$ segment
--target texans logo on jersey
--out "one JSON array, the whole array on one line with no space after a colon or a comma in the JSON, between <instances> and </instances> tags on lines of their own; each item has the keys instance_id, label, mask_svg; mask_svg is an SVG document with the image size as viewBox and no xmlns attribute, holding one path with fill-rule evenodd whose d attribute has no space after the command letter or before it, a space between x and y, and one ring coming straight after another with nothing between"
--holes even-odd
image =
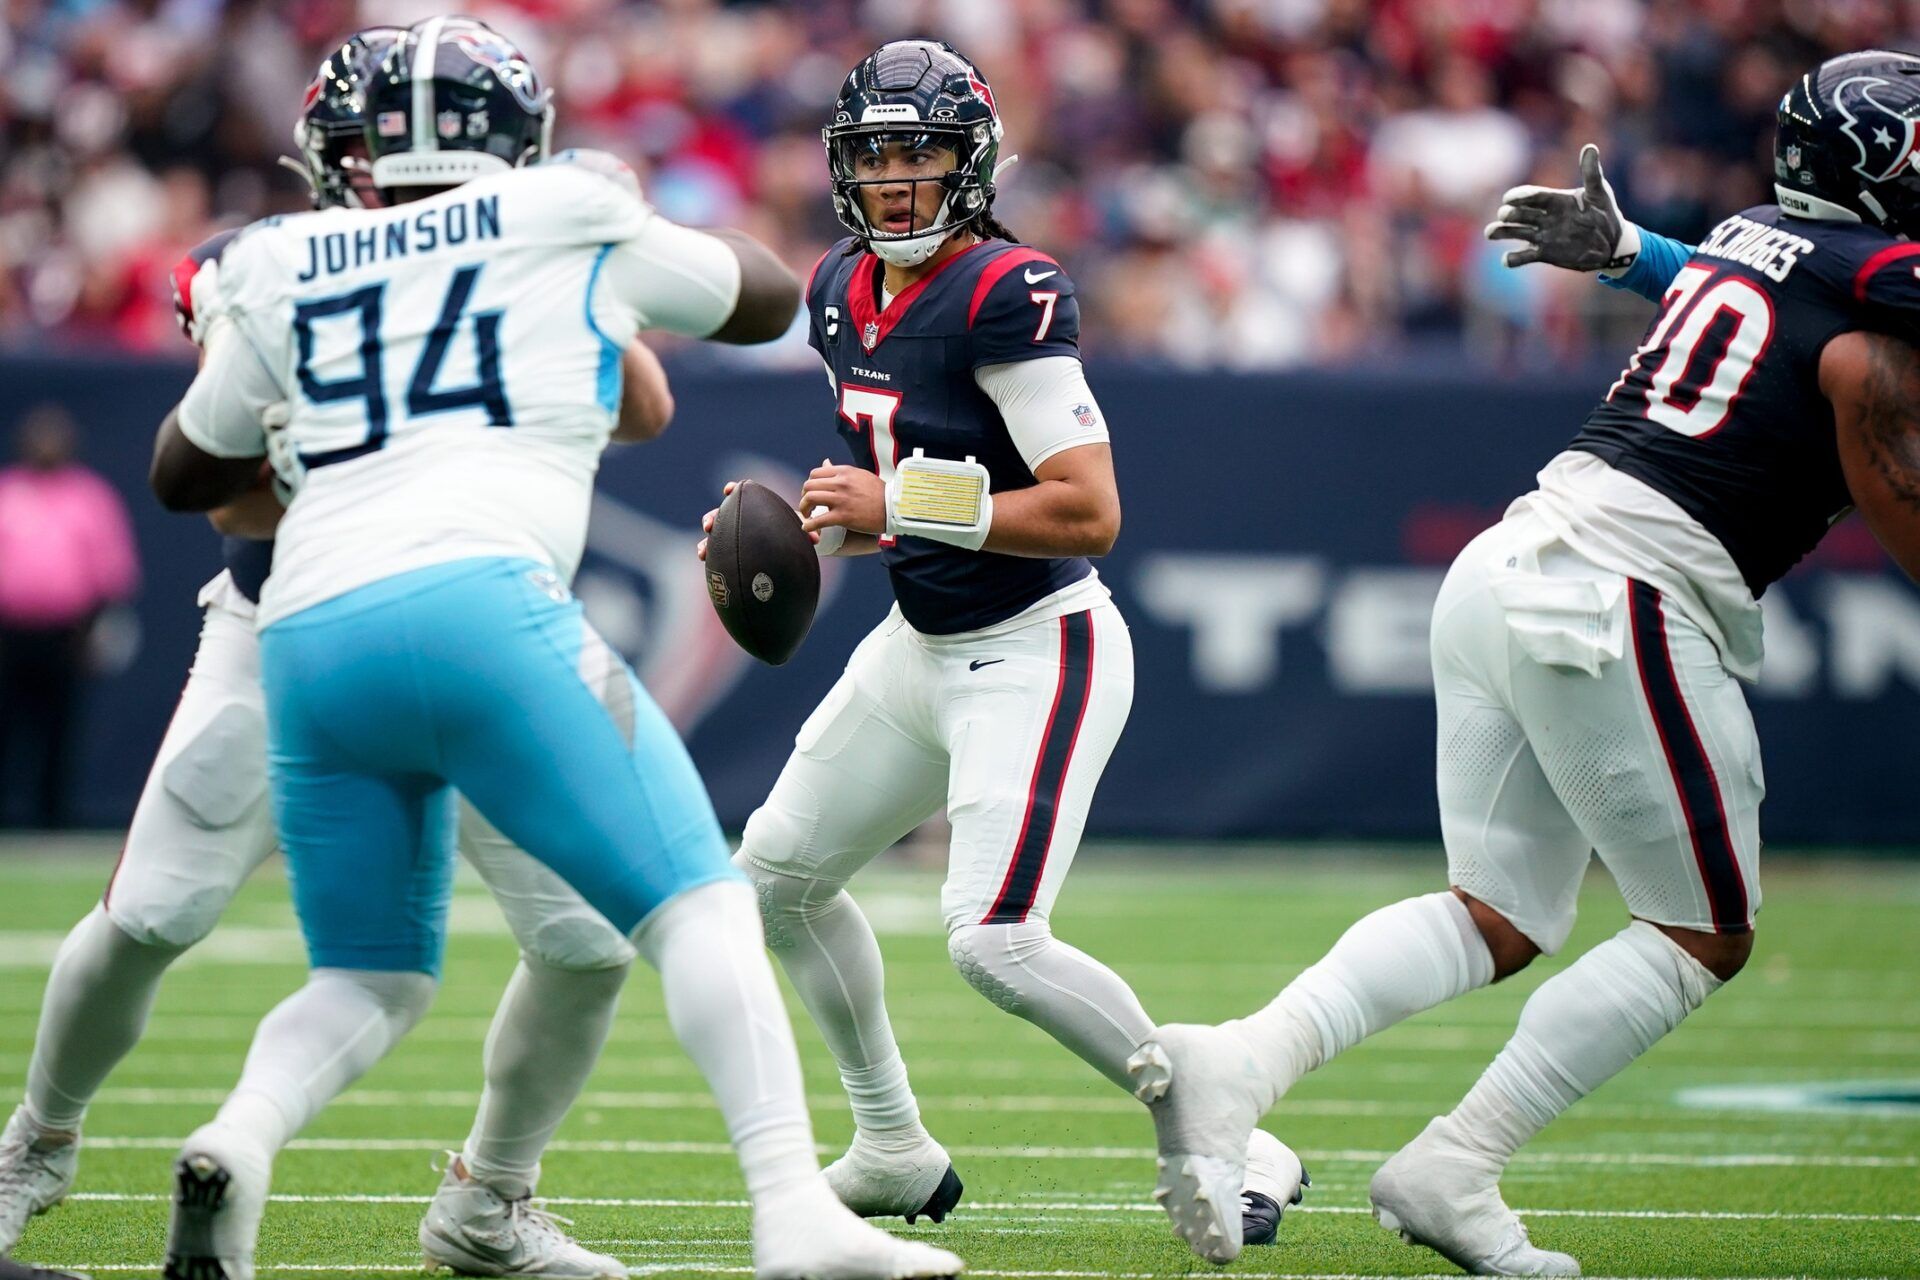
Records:
<instances>
[{"instance_id":1,"label":"texans logo on jersey","mask_svg":"<svg viewBox=\"0 0 1920 1280\"><path fill-rule=\"evenodd\" d=\"M1892 88L1888 81L1878 76L1859 76L1842 82L1834 92L1834 101L1847 122L1840 128L1860 149L1860 159L1852 168L1871 182L1884 182L1894 176L1909 161L1915 149L1915 123L1880 102L1873 93L1876 87Z\"/></svg>"}]
</instances>

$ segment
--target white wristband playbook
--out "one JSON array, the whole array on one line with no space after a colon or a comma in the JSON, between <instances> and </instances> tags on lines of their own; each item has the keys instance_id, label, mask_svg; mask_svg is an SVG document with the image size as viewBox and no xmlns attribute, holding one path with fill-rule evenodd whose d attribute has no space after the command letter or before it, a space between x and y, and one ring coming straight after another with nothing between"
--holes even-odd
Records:
<instances>
[{"instance_id":1,"label":"white wristband playbook","mask_svg":"<svg viewBox=\"0 0 1920 1280\"><path fill-rule=\"evenodd\" d=\"M886 487L886 531L891 537L910 536L938 541L976 551L984 544L991 526L993 505L988 470L971 456L961 461L925 457L923 449L915 449L913 456L901 461Z\"/></svg>"}]
</instances>

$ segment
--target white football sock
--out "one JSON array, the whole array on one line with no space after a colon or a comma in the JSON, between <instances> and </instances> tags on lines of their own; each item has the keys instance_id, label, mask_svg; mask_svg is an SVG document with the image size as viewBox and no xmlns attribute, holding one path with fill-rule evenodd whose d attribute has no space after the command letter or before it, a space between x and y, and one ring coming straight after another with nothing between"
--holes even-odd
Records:
<instances>
[{"instance_id":1,"label":"white football sock","mask_svg":"<svg viewBox=\"0 0 1920 1280\"><path fill-rule=\"evenodd\" d=\"M186 948L137 943L117 926L98 905L68 935L56 955L45 994L24 1099L28 1113L44 1130L78 1131L87 1107L110 1072L134 1048L143 1032L165 970Z\"/></svg>"},{"instance_id":2,"label":"white football sock","mask_svg":"<svg viewBox=\"0 0 1920 1280\"><path fill-rule=\"evenodd\" d=\"M1541 985L1524 1005L1515 1034L1448 1119L1456 1138L1504 1165L1519 1147L1577 1101L1625 1068L1705 1001L1723 983L1656 927L1638 920Z\"/></svg>"},{"instance_id":3,"label":"white football sock","mask_svg":"<svg viewBox=\"0 0 1920 1280\"><path fill-rule=\"evenodd\" d=\"M750 885L731 880L706 884L675 896L648 916L633 932L635 945L661 975L669 1021L679 1041L707 1081L718 1102L755 1206L766 1198L820 1178L791 1027L765 949L760 918Z\"/></svg>"},{"instance_id":4,"label":"white football sock","mask_svg":"<svg viewBox=\"0 0 1920 1280\"><path fill-rule=\"evenodd\" d=\"M1128 985L1107 966L1052 936L1046 922L1031 921L1019 924L959 926L949 936L949 954L966 981L998 1007L1035 1024L1124 1090L1131 1092L1134 1086L1126 1068L1127 1059L1151 1034L1155 1026Z\"/></svg>"},{"instance_id":5,"label":"white football sock","mask_svg":"<svg viewBox=\"0 0 1920 1280\"><path fill-rule=\"evenodd\" d=\"M461 1154L468 1172L510 1200L529 1194L537 1183L540 1157L584 1085L605 1045L629 968L625 965L593 970L562 970L524 955L507 988L486 1039L483 1054L485 1086L473 1127Z\"/></svg>"},{"instance_id":6,"label":"white football sock","mask_svg":"<svg viewBox=\"0 0 1920 1280\"><path fill-rule=\"evenodd\" d=\"M1493 981L1493 957L1463 902L1449 890L1400 901L1369 914L1348 929L1323 959L1303 972L1265 1008L1248 1017L1224 1024L1245 1038L1264 1067L1278 1097L1303 1076L1361 1040L1404 1019Z\"/></svg>"},{"instance_id":7,"label":"white football sock","mask_svg":"<svg viewBox=\"0 0 1920 1280\"><path fill-rule=\"evenodd\" d=\"M220 1109L214 1123L248 1134L270 1158L328 1103L378 1062L424 1014L436 991L436 979L422 973L319 968L312 970L306 984L268 1013L257 1029L238 1085Z\"/></svg>"},{"instance_id":8,"label":"white football sock","mask_svg":"<svg viewBox=\"0 0 1920 1280\"><path fill-rule=\"evenodd\" d=\"M882 1145L916 1146L924 1137L918 1108L884 1003L884 969L878 944L868 920L838 882L803 879L767 870L740 854L734 861L754 882L759 898L768 948L776 955L836 1059L857 1127Z\"/></svg>"}]
</instances>

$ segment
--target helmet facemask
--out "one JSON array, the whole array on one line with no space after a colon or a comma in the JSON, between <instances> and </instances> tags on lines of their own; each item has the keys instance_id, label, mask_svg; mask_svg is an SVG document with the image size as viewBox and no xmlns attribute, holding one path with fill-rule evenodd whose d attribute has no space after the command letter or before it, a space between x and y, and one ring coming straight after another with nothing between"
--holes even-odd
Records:
<instances>
[{"instance_id":1,"label":"helmet facemask","mask_svg":"<svg viewBox=\"0 0 1920 1280\"><path fill-rule=\"evenodd\" d=\"M302 112L294 127L293 141L300 160L281 157L278 162L307 180L315 208L364 207L380 203L372 188L366 154L364 123L366 81L368 73L402 32L401 28L375 27L356 33L327 58L308 87Z\"/></svg>"},{"instance_id":2,"label":"helmet facemask","mask_svg":"<svg viewBox=\"0 0 1920 1280\"><path fill-rule=\"evenodd\" d=\"M990 175L981 171L997 146L997 123L949 124L896 118L834 124L823 131L829 162L833 200L839 220L884 261L900 267L917 266L931 258L951 236L971 223L988 209L992 193ZM904 226L874 222L868 204L888 188L906 189ZM930 188L942 193L930 216L923 207ZM944 156L952 160L943 170L940 163Z\"/></svg>"}]
</instances>

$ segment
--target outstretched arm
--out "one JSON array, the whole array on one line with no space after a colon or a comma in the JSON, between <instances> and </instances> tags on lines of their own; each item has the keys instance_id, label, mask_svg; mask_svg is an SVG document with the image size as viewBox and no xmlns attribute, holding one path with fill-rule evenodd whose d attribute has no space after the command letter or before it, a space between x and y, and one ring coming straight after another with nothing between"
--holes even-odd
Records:
<instances>
[{"instance_id":1,"label":"outstretched arm","mask_svg":"<svg viewBox=\"0 0 1920 1280\"><path fill-rule=\"evenodd\" d=\"M260 456L223 457L206 451L190 439L179 425L179 409L168 412L157 434L150 470L150 487L166 509L176 512L209 512L235 501L254 483L264 459Z\"/></svg>"},{"instance_id":2,"label":"outstretched arm","mask_svg":"<svg viewBox=\"0 0 1920 1280\"><path fill-rule=\"evenodd\" d=\"M666 373L657 356L637 337L627 347L622 355L622 396L612 440L623 443L650 441L662 435L673 416L675 405Z\"/></svg>"},{"instance_id":3,"label":"outstretched arm","mask_svg":"<svg viewBox=\"0 0 1920 1280\"><path fill-rule=\"evenodd\" d=\"M708 335L708 340L731 344L751 344L772 341L786 333L801 302L801 283L766 246L740 230L722 229L707 233L730 248L739 263L739 293L731 312L721 327Z\"/></svg>"},{"instance_id":4,"label":"outstretched arm","mask_svg":"<svg viewBox=\"0 0 1920 1280\"><path fill-rule=\"evenodd\" d=\"M1870 530L1910 578L1920 581L1920 352L1905 342L1887 335L1853 332L1833 339L1823 352L1820 367L1820 386L1834 407L1838 451L1849 492Z\"/></svg>"},{"instance_id":5,"label":"outstretched arm","mask_svg":"<svg viewBox=\"0 0 1920 1280\"><path fill-rule=\"evenodd\" d=\"M1503 261L1509 268L1537 262L1585 272L1600 272L1600 282L1658 301L1693 251L1693 246L1644 229L1625 219L1604 173L1597 147L1588 143L1579 156L1581 186L1561 189L1527 185L1510 189L1485 233L1489 240L1516 240L1523 246L1508 253Z\"/></svg>"}]
</instances>

